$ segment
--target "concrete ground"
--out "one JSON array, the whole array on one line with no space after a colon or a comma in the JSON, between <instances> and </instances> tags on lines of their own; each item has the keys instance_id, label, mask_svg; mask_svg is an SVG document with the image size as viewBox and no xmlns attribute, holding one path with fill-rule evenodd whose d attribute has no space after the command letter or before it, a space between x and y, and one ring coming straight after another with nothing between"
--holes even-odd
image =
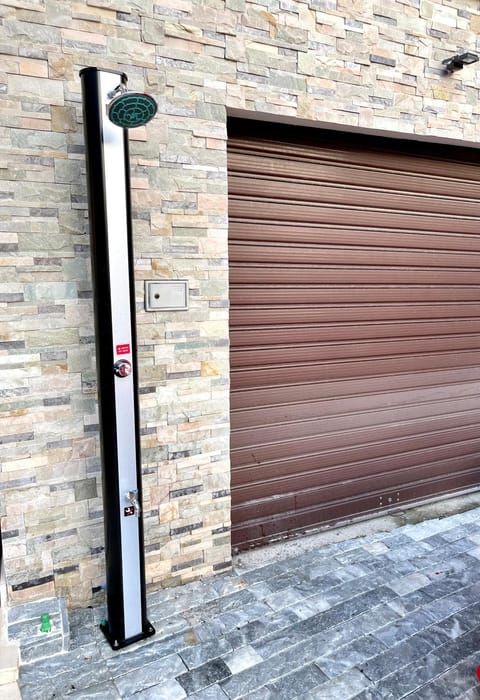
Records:
<instances>
[{"instance_id":1,"label":"concrete ground","mask_svg":"<svg viewBox=\"0 0 480 700\"><path fill-rule=\"evenodd\" d=\"M480 698L480 687L475 671L480 662L480 510L479 495L443 502L390 517L382 518L238 555L232 573L180 587L148 594L148 617L157 630L154 637L116 652L112 651L97 626L104 613L102 609L73 610L70 614L70 651L20 667L19 684L23 700L49 700L55 698L131 698L135 700L227 700L295 700L371 700L390 699L431 700Z\"/></svg>"}]
</instances>

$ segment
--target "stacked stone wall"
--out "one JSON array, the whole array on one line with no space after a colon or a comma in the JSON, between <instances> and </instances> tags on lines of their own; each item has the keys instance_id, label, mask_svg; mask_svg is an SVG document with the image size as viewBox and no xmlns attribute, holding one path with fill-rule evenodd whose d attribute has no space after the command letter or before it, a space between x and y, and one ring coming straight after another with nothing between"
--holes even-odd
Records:
<instances>
[{"instance_id":1,"label":"stacked stone wall","mask_svg":"<svg viewBox=\"0 0 480 700\"><path fill-rule=\"evenodd\" d=\"M446 77L440 61L458 51L479 49L480 9L476 0L256 0L77 0L4 0L0 5L0 253L1 365L0 510L5 570L11 604L51 596L66 597L70 605L87 605L101 598L104 579L103 530L90 257L79 71L88 65L127 72L130 88L151 93L159 103L158 116L146 126L130 132L133 219L135 258L147 586L172 585L227 569L230 565L228 282L227 113L268 115L272 121L281 120L476 143L480 137L479 70L475 65ZM145 312L144 280L189 279L189 310L180 312Z\"/></svg>"}]
</instances>

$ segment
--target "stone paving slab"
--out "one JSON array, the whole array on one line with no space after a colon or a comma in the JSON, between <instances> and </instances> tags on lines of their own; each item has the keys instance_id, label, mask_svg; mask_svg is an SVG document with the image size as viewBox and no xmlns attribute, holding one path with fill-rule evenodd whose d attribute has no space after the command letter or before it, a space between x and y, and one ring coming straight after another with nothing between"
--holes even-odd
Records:
<instances>
[{"instance_id":1,"label":"stone paving slab","mask_svg":"<svg viewBox=\"0 0 480 700\"><path fill-rule=\"evenodd\" d=\"M21 665L19 682L23 700L52 700L57 698L156 700L284 700L401 700L471 700L480 698L480 686L474 673L480 662L480 508L471 511L350 540L330 544L261 566L252 566L238 556L233 571L212 579L147 594L149 618L157 630L155 636L114 653L97 626L106 612L101 608L69 612L69 647L67 652Z\"/></svg>"},{"instance_id":2,"label":"stone paving slab","mask_svg":"<svg viewBox=\"0 0 480 700\"><path fill-rule=\"evenodd\" d=\"M42 601L38 601L9 609L7 614L8 622L8 639L13 640L18 640L22 660L32 662L44 657L49 657L69 650L69 624L65 601L61 599L47 599ZM44 613L48 613L52 630L48 634L41 631L40 616Z\"/></svg>"}]
</instances>

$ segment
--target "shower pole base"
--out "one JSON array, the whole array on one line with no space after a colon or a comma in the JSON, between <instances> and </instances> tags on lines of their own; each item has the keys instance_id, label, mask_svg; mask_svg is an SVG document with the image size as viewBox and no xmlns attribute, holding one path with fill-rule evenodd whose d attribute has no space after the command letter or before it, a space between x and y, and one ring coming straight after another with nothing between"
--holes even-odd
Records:
<instances>
[{"instance_id":1,"label":"shower pole base","mask_svg":"<svg viewBox=\"0 0 480 700\"><path fill-rule=\"evenodd\" d=\"M146 627L143 632L126 639L115 639L111 634L109 630L107 621L102 621L99 626L110 645L113 650L118 650L136 642L143 640L155 634L155 628L146 620Z\"/></svg>"}]
</instances>

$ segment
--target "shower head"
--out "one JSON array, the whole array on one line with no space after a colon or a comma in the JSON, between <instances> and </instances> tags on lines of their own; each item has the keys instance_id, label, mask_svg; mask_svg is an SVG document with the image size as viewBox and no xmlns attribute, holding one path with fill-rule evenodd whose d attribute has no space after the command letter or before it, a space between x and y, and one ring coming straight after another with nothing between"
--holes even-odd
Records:
<instances>
[{"instance_id":1,"label":"shower head","mask_svg":"<svg viewBox=\"0 0 480 700\"><path fill-rule=\"evenodd\" d=\"M108 97L113 97L107 107L108 117L115 125L124 128L133 128L142 126L150 121L155 115L157 111L157 104L153 97L148 94L128 91L121 85Z\"/></svg>"}]
</instances>

